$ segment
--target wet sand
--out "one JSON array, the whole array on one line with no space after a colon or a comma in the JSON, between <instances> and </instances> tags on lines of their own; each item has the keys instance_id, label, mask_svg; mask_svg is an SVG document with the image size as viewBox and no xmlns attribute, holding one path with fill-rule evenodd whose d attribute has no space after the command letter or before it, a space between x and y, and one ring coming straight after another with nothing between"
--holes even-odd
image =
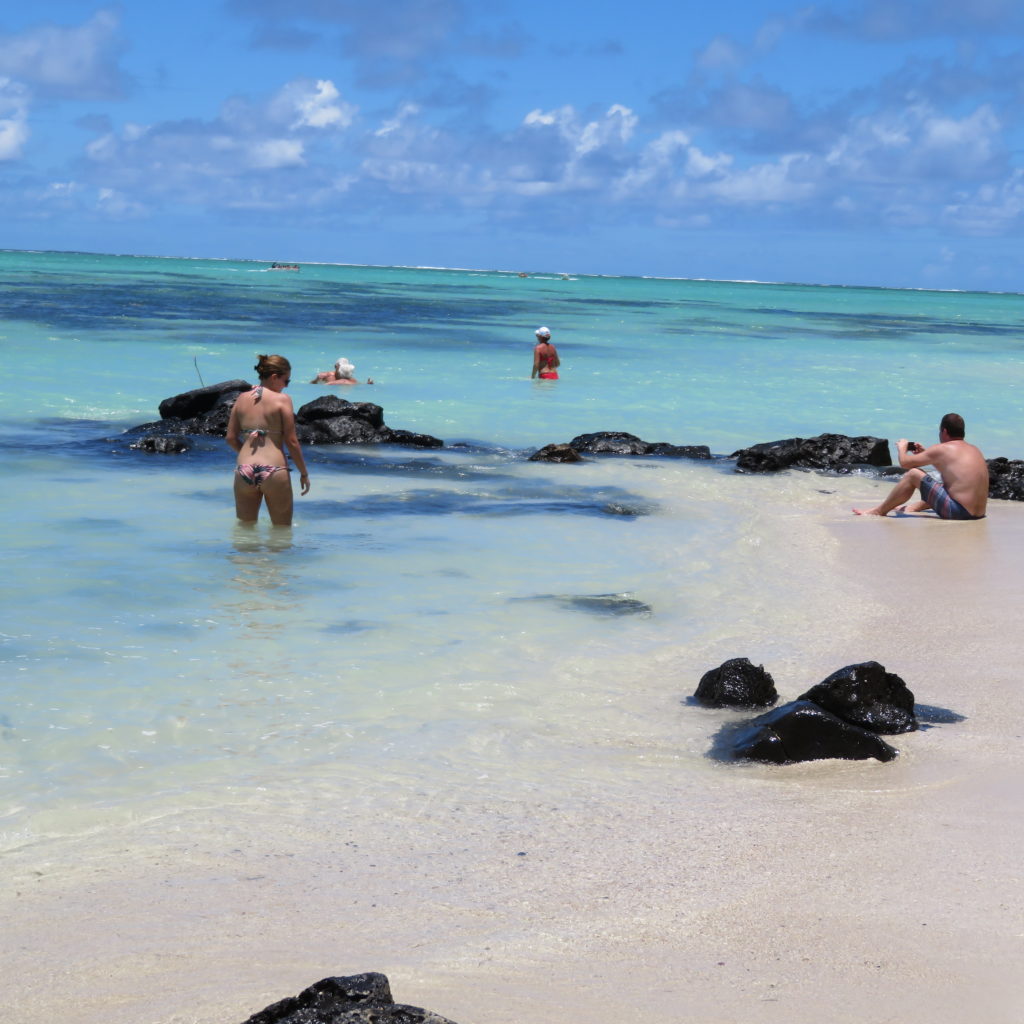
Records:
<instances>
[{"instance_id":1,"label":"wet sand","mask_svg":"<svg viewBox=\"0 0 1024 1024\"><path fill-rule=\"evenodd\" d=\"M218 808L133 823L89 837L24 846L6 856L2 953L8 1020L21 1024L57 1019L83 1024L231 1024L325 976L378 969L388 975L397 1001L427 1007L462 1024L530 1024L561 1020L713 1024L890 1021L902 1024L1010 1024L1024 1017L1019 965L1024 955L1022 708L1016 618L1024 587L1024 507L997 502L985 523L956 524L836 515L825 524L835 543L835 605L815 624L817 676L851 662L873 658L902 675L928 713L927 728L893 740L902 755L892 764L827 762L781 768L703 764L696 772L661 738L648 753L651 773L612 784L580 777L531 788L466 777L430 789L410 778L407 799L395 801L393 783L306 794L291 806L240 791ZM636 680L638 715L653 711L708 736L728 715L685 706L672 691ZM872 594L855 640L829 624L848 587ZM877 501L875 484L846 481L840 495ZM672 653L700 665L708 651ZM797 694L776 674L783 700Z\"/></svg>"}]
</instances>

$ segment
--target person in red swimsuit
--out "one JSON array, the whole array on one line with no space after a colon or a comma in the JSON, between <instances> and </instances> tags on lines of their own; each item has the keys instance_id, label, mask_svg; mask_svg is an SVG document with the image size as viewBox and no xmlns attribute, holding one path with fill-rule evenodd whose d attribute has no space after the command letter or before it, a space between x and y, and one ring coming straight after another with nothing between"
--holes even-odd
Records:
<instances>
[{"instance_id":1,"label":"person in red swimsuit","mask_svg":"<svg viewBox=\"0 0 1024 1024\"><path fill-rule=\"evenodd\" d=\"M560 365L560 360L555 346L550 342L551 332L548 327L540 327L535 332L538 342L534 349L533 369L531 375L531 379L539 377L544 380L554 380L558 379L557 369Z\"/></svg>"}]
</instances>

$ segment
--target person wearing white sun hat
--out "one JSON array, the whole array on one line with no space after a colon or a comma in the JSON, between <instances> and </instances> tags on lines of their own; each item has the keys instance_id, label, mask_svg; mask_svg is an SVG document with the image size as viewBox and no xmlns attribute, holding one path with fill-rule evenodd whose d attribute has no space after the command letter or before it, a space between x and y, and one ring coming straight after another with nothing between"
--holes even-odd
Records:
<instances>
[{"instance_id":1,"label":"person wearing white sun hat","mask_svg":"<svg viewBox=\"0 0 1024 1024\"><path fill-rule=\"evenodd\" d=\"M333 371L319 371L310 383L317 383L329 385L352 385L360 383L354 376L355 366L346 357L341 357L335 362ZM372 384L373 380L368 378L367 383Z\"/></svg>"},{"instance_id":2,"label":"person wearing white sun hat","mask_svg":"<svg viewBox=\"0 0 1024 1024\"><path fill-rule=\"evenodd\" d=\"M530 379L538 378L544 380L558 380L558 375L557 369L560 365L560 361L556 348L550 341L551 331L547 326L541 326L535 332L537 343L534 349L533 367Z\"/></svg>"}]
</instances>

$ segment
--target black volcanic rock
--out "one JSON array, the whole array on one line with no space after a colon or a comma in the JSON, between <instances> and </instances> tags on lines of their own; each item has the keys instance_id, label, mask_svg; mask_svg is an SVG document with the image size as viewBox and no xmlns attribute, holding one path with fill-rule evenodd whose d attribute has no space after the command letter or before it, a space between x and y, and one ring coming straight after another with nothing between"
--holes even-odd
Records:
<instances>
[{"instance_id":1,"label":"black volcanic rock","mask_svg":"<svg viewBox=\"0 0 1024 1024\"><path fill-rule=\"evenodd\" d=\"M218 406L226 403L229 409L239 394L251 390L252 386L244 380L236 379L192 390L163 400L159 405L158 410L162 419L186 420L202 416Z\"/></svg>"},{"instance_id":2,"label":"black volcanic rock","mask_svg":"<svg viewBox=\"0 0 1024 1024\"><path fill-rule=\"evenodd\" d=\"M311 986L296 996L284 999L251 1016L244 1024L455 1024L448 1019L427 1010L394 1002L387 977L379 973L372 972L350 976L327 978Z\"/></svg>"},{"instance_id":3,"label":"black volcanic rock","mask_svg":"<svg viewBox=\"0 0 1024 1024\"><path fill-rule=\"evenodd\" d=\"M838 670L800 696L799 701L812 701L833 714L852 724L880 734L901 734L918 729L914 708L914 695L899 676L889 672L878 662L869 661L850 665Z\"/></svg>"},{"instance_id":4,"label":"black volcanic rock","mask_svg":"<svg viewBox=\"0 0 1024 1024\"><path fill-rule=\"evenodd\" d=\"M299 408L296 413L296 433L300 443L310 445L335 444L391 444L431 448L443 447L443 441L433 436L390 428L384 423L382 407L368 402L355 403L326 394ZM238 396L252 388L246 381L236 380L197 389L164 400L160 405L162 420L133 427L130 433L181 437L188 435L225 437L232 407ZM148 440L132 445L149 451Z\"/></svg>"},{"instance_id":5,"label":"black volcanic rock","mask_svg":"<svg viewBox=\"0 0 1024 1024\"><path fill-rule=\"evenodd\" d=\"M542 461L558 463L570 463L584 461L579 453L568 444L547 444L530 456L528 461Z\"/></svg>"},{"instance_id":6,"label":"black volcanic rock","mask_svg":"<svg viewBox=\"0 0 1024 1024\"><path fill-rule=\"evenodd\" d=\"M811 438L794 438L758 444L732 453L737 460L737 472L754 473L773 472L789 468L803 468L847 472L857 465L890 466L891 459L887 440L868 436L852 437L836 434L824 434Z\"/></svg>"},{"instance_id":7,"label":"black volcanic rock","mask_svg":"<svg viewBox=\"0 0 1024 1024\"><path fill-rule=\"evenodd\" d=\"M683 446L673 445L666 442L647 442L632 434L626 432L607 431L579 435L567 443L576 453L626 455L658 455L699 459L710 459L711 455L708 446Z\"/></svg>"},{"instance_id":8,"label":"black volcanic rock","mask_svg":"<svg viewBox=\"0 0 1024 1024\"><path fill-rule=\"evenodd\" d=\"M734 758L777 764L784 764L823 759L858 760L872 758L885 762L895 759L898 752L875 733L845 721L811 701L799 700L781 706L759 716L731 734L731 753Z\"/></svg>"},{"instance_id":9,"label":"black volcanic rock","mask_svg":"<svg viewBox=\"0 0 1024 1024\"><path fill-rule=\"evenodd\" d=\"M718 667L707 672L700 679L694 698L700 704L710 707L766 707L776 703L778 696L772 676L761 666L755 666L745 657L729 659Z\"/></svg>"},{"instance_id":10,"label":"black volcanic rock","mask_svg":"<svg viewBox=\"0 0 1024 1024\"><path fill-rule=\"evenodd\" d=\"M1024 460L1012 460L1002 457L987 460L990 478L989 487L989 498L998 499L1024 501Z\"/></svg>"},{"instance_id":11,"label":"black volcanic rock","mask_svg":"<svg viewBox=\"0 0 1024 1024\"><path fill-rule=\"evenodd\" d=\"M180 437L150 435L130 444L130 448L150 453L167 454L179 454L190 450L191 445Z\"/></svg>"},{"instance_id":12,"label":"black volcanic rock","mask_svg":"<svg viewBox=\"0 0 1024 1024\"><path fill-rule=\"evenodd\" d=\"M426 448L439 448L444 446L444 442L440 439L433 436L401 429L394 429L384 426L378 437L378 443L389 443L406 446Z\"/></svg>"},{"instance_id":13,"label":"black volcanic rock","mask_svg":"<svg viewBox=\"0 0 1024 1024\"><path fill-rule=\"evenodd\" d=\"M366 402L354 403L333 395L325 395L301 406L296 412L296 421L309 424L322 420L343 417L361 420L378 430L384 426L383 411L380 406Z\"/></svg>"}]
</instances>

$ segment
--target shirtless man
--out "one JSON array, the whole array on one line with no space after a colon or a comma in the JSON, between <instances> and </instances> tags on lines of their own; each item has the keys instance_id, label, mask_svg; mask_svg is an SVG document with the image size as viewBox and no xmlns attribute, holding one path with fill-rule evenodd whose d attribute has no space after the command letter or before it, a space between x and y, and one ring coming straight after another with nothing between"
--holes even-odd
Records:
<instances>
[{"instance_id":1,"label":"shirtless man","mask_svg":"<svg viewBox=\"0 0 1024 1024\"><path fill-rule=\"evenodd\" d=\"M980 450L964 440L965 429L963 418L954 412L944 416L940 424L939 444L926 448L904 439L897 440L898 461L900 466L908 471L881 504L871 509L854 509L855 514L884 516L893 510L916 512L931 508L943 519L971 520L985 518L989 486L988 466ZM932 464L941 474L941 483L920 468ZM920 488L922 500L908 506L903 504Z\"/></svg>"}]
</instances>

